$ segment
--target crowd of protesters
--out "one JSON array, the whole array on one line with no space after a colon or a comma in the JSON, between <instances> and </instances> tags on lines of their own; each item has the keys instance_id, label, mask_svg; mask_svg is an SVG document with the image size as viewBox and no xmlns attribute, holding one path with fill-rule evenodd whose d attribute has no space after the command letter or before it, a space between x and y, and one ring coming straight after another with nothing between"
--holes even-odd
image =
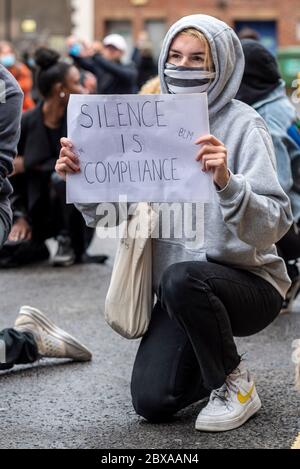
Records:
<instances>
[{"instance_id":1,"label":"crowd of protesters","mask_svg":"<svg viewBox=\"0 0 300 469\"><path fill-rule=\"evenodd\" d=\"M101 41L91 43L72 36L67 38L65 56L61 56L56 52L42 46L33 52L18 54L12 44L4 41L0 43L0 62L17 80L24 94L21 134L18 147L18 154L14 162L14 172L9 178L14 190L11 200L13 211L13 226L7 242L0 254L0 268L16 267L31 263L50 260L50 254L46 239L55 238L57 242L57 251L51 259L53 265L66 267L78 262L106 262L106 256L89 257L87 250L93 238L94 231L86 227L80 214L74 207L66 204L66 185L53 170L60 147L60 139L67 135L66 112L70 94L85 93L113 94L160 93L157 63L153 57L152 45L146 32L141 32L130 59L125 64L124 57L129 55L128 45L122 35L110 34ZM294 224L287 235L278 243L278 250L285 261L293 284L288 296L287 310L300 289L300 280L297 263L300 253L300 195L296 177L300 153L298 137L296 113L286 94L285 85L280 75L276 60L261 43L256 31L244 29L240 35L246 62L244 77L237 98L254 107L267 122L276 151L278 178L283 188L290 198L294 216Z\"/></svg>"},{"instance_id":2,"label":"crowd of protesters","mask_svg":"<svg viewBox=\"0 0 300 469\"><path fill-rule=\"evenodd\" d=\"M18 146L18 155L14 161L14 172L9 178L14 190L11 200L13 211L13 226L7 242L0 254L0 268L12 268L28 264L50 260L50 254L46 239L55 238L57 242L57 251L51 258L51 263L55 266L67 267L79 262L93 262L102 263L106 261L106 256L88 256L87 250L93 238L94 231L86 227L81 214L72 206L66 204L66 184L54 171L55 164L60 148L60 139L67 135L66 113L70 94L92 93L107 94L134 94L149 79L157 75L157 66L152 56L151 45L146 34L142 35L133 53L131 64L124 64L122 59L128 51L126 42L121 35L110 34L101 42L89 44L74 37L66 38L66 57L61 57L58 53L45 47L40 47L33 53L23 53L23 62L10 42L0 42L0 62L17 80L24 94L21 134Z\"/></svg>"}]
</instances>

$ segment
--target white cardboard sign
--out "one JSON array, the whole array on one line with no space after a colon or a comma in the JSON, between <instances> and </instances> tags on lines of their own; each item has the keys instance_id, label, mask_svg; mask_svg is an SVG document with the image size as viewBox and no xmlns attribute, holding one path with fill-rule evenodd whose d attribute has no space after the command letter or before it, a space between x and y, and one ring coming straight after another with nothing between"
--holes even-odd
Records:
<instances>
[{"instance_id":1,"label":"white cardboard sign","mask_svg":"<svg viewBox=\"0 0 300 469\"><path fill-rule=\"evenodd\" d=\"M81 173L67 177L67 195L68 203L86 203L117 202L125 196L129 202L209 202L213 197L213 188L212 175L201 172L202 164L195 160L199 148L194 142L201 136L209 133L207 94L193 94L191 95L128 95L114 96L92 95L72 95L68 107L68 136L72 141L81 162Z\"/></svg>"}]
</instances>

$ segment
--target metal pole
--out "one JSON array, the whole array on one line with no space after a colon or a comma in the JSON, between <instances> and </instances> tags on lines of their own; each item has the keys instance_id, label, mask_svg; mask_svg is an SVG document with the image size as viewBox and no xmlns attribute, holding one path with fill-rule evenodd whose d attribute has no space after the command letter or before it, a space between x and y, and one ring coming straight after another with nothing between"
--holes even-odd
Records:
<instances>
[{"instance_id":1,"label":"metal pole","mask_svg":"<svg viewBox=\"0 0 300 469\"><path fill-rule=\"evenodd\" d=\"M12 39L12 1L10 0L4 0L4 6L5 12L4 10L5 30L5 38L7 41L11 41Z\"/></svg>"}]
</instances>

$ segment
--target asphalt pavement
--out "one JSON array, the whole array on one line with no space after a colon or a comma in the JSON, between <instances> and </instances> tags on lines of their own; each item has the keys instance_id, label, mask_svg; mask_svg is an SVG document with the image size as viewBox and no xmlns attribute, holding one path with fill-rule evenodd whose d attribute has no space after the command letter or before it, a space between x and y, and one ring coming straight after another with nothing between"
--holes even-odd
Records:
<instances>
[{"instance_id":1,"label":"asphalt pavement","mask_svg":"<svg viewBox=\"0 0 300 469\"><path fill-rule=\"evenodd\" d=\"M112 267L112 259L106 266L92 265L76 266L66 269L55 269L46 265L0 272L0 292L1 302L0 329L12 326L21 305L30 305L41 309L60 326L75 335L93 351L94 357L92 363L84 364L62 363L56 360L44 361L29 367L18 367L9 372L0 373L1 389L0 414L1 429L0 436L0 448L64 448L109 449L139 448L152 449L255 448L290 448L300 429L300 394L293 389L293 366L291 362L291 341L300 337L300 303L296 304L293 314L279 317L269 328L253 337L238 340L239 351L246 354L249 369L256 373L258 391L264 405L259 414L240 429L222 434L208 434L196 432L193 425L202 404L196 404L181 412L168 424L152 425L136 415L131 405L130 390L130 378L138 342L131 342L121 338L106 325L103 315L104 302ZM101 244L100 252L114 253L114 244L108 241ZM94 253L100 247L94 245Z\"/></svg>"}]
</instances>

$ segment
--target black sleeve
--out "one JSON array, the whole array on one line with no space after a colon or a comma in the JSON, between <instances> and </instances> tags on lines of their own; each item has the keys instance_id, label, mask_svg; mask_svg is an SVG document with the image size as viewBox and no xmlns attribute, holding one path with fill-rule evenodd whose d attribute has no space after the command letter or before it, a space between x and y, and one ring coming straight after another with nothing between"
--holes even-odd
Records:
<instances>
[{"instance_id":1,"label":"black sleeve","mask_svg":"<svg viewBox=\"0 0 300 469\"><path fill-rule=\"evenodd\" d=\"M96 75L99 73L99 70L96 65L93 59L94 58L87 58L71 56L74 61L75 65L80 68L90 72Z\"/></svg>"},{"instance_id":2,"label":"black sleeve","mask_svg":"<svg viewBox=\"0 0 300 469\"><path fill-rule=\"evenodd\" d=\"M105 71L110 73L116 77L117 77L125 82L130 84L134 84L137 78L137 71L134 65L124 65L119 63L115 63L107 60L100 55L101 54L96 54L93 59L97 67Z\"/></svg>"}]
</instances>

